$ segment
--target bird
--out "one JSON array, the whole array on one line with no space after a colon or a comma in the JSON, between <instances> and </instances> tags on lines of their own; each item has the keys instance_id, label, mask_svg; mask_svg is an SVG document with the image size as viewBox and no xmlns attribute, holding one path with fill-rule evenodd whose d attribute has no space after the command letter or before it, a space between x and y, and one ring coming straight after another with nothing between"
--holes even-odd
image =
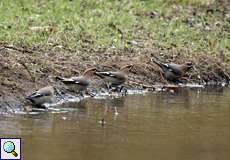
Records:
<instances>
[{"instance_id":1,"label":"bird","mask_svg":"<svg viewBox=\"0 0 230 160\"><path fill-rule=\"evenodd\" d=\"M155 58L151 59L152 63L153 62L161 68L163 72L164 77L168 82L179 83L181 82L181 79L189 69L193 68L193 66L192 62L186 62L182 64L168 63L164 63L160 61Z\"/></svg>"},{"instance_id":2,"label":"bird","mask_svg":"<svg viewBox=\"0 0 230 160\"><path fill-rule=\"evenodd\" d=\"M32 104L32 105L43 108L45 107L44 104L47 103L52 103L54 101L54 97L55 89L53 86L48 86L44 87L34 92L30 95L25 98L30 101Z\"/></svg>"},{"instance_id":3,"label":"bird","mask_svg":"<svg viewBox=\"0 0 230 160\"><path fill-rule=\"evenodd\" d=\"M86 91L88 86L89 86L90 82L90 77L94 75L94 73L98 70L95 68L89 68L88 70L87 68L81 76L66 78L60 77L56 77L56 79L61 81L62 83L66 85L68 90L75 93L80 94L82 96L83 96L83 92Z\"/></svg>"},{"instance_id":4,"label":"bird","mask_svg":"<svg viewBox=\"0 0 230 160\"><path fill-rule=\"evenodd\" d=\"M127 75L126 72L132 70L130 69L134 66L131 64L130 65L126 65L122 67L121 68L120 70L116 71L96 71L95 74L96 75L105 81L107 88L109 91L112 87L116 87L117 90L120 85L121 87L119 90L120 93L123 88L123 86L121 86L121 85L125 83L127 79Z\"/></svg>"}]
</instances>

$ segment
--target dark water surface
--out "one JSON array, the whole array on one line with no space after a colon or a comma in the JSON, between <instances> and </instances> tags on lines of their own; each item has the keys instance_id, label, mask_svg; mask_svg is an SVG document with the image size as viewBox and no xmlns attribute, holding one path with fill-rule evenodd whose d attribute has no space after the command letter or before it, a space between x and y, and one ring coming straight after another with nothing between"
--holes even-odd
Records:
<instances>
[{"instance_id":1,"label":"dark water surface","mask_svg":"<svg viewBox=\"0 0 230 160\"><path fill-rule=\"evenodd\" d=\"M21 137L23 142L22 148L23 159L28 160L97 160L154 160L230 160L230 89L213 88L215 89L184 89L180 90L174 94L166 93L150 93L143 95L130 95L124 98L101 100L89 100L76 104L71 104L62 106L63 110L55 110L34 115L1 116L0 121L0 137ZM104 116L106 123L103 127L99 122Z\"/></svg>"}]
</instances>

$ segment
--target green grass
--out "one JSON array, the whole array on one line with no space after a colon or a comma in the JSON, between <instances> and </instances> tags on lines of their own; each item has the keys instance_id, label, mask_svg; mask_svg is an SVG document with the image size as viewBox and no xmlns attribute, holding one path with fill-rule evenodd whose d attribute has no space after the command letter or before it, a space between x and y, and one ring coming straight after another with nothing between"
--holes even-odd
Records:
<instances>
[{"instance_id":1,"label":"green grass","mask_svg":"<svg viewBox=\"0 0 230 160\"><path fill-rule=\"evenodd\" d=\"M212 54L216 55L223 51L227 55L230 50L230 35L229 31L230 25L229 15L224 14L226 9L230 8L229 3L224 4L218 3L213 0L124 0L121 1L115 0L25 0L0 0L0 42L21 46L33 47L38 45L43 47L44 50L48 50L58 46L59 47L75 50L82 50L82 48L90 49L105 48L114 48L120 50L133 47L142 48L152 45L158 51L164 53L172 52L181 53L185 53L189 55L206 54ZM185 23L187 18L192 19L193 26L191 27ZM51 26L54 31L50 32L44 29L45 26ZM135 41L141 44L134 46L129 43ZM157 15L152 18L148 15L152 12ZM36 29L33 27L41 27ZM206 10L211 9L211 12Z\"/></svg>"}]
</instances>

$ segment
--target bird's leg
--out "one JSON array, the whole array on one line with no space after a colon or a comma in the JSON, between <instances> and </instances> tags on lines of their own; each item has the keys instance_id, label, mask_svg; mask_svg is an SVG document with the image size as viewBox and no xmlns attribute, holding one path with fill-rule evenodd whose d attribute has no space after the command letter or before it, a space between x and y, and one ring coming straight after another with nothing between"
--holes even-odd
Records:
<instances>
[{"instance_id":1,"label":"bird's leg","mask_svg":"<svg viewBox=\"0 0 230 160\"><path fill-rule=\"evenodd\" d=\"M119 88L118 92L121 92L124 88L124 86L122 85L117 87Z\"/></svg>"},{"instance_id":2,"label":"bird's leg","mask_svg":"<svg viewBox=\"0 0 230 160\"><path fill-rule=\"evenodd\" d=\"M181 77L180 79L184 80L189 81L189 78L187 77Z\"/></svg>"},{"instance_id":3,"label":"bird's leg","mask_svg":"<svg viewBox=\"0 0 230 160\"><path fill-rule=\"evenodd\" d=\"M39 108L43 109L47 111L48 110L48 106L47 108L44 104L40 105L36 105L37 108Z\"/></svg>"},{"instance_id":4,"label":"bird's leg","mask_svg":"<svg viewBox=\"0 0 230 160\"><path fill-rule=\"evenodd\" d=\"M109 91L110 89L110 85L107 81L106 86Z\"/></svg>"},{"instance_id":5,"label":"bird's leg","mask_svg":"<svg viewBox=\"0 0 230 160\"><path fill-rule=\"evenodd\" d=\"M122 85L121 87L120 85L118 92L122 94L122 96L126 96L127 92L127 89Z\"/></svg>"},{"instance_id":6,"label":"bird's leg","mask_svg":"<svg viewBox=\"0 0 230 160\"><path fill-rule=\"evenodd\" d=\"M60 95L61 100L65 100L65 98L61 92L58 88L54 87L55 91L56 92L59 97Z\"/></svg>"},{"instance_id":7,"label":"bird's leg","mask_svg":"<svg viewBox=\"0 0 230 160\"><path fill-rule=\"evenodd\" d=\"M167 81L164 77L161 71L160 73L161 81L163 84L167 84Z\"/></svg>"},{"instance_id":8,"label":"bird's leg","mask_svg":"<svg viewBox=\"0 0 230 160\"><path fill-rule=\"evenodd\" d=\"M164 80L162 73L163 72L160 72L160 76L162 81Z\"/></svg>"},{"instance_id":9,"label":"bird's leg","mask_svg":"<svg viewBox=\"0 0 230 160\"><path fill-rule=\"evenodd\" d=\"M126 96L128 91L127 92L127 88L124 88L124 92L121 94L124 96Z\"/></svg>"},{"instance_id":10,"label":"bird's leg","mask_svg":"<svg viewBox=\"0 0 230 160\"><path fill-rule=\"evenodd\" d=\"M107 85L107 88L110 95L112 92L112 86L109 82L105 85Z\"/></svg>"},{"instance_id":11,"label":"bird's leg","mask_svg":"<svg viewBox=\"0 0 230 160\"><path fill-rule=\"evenodd\" d=\"M82 91L80 91L79 94L81 98L84 98L84 95Z\"/></svg>"},{"instance_id":12,"label":"bird's leg","mask_svg":"<svg viewBox=\"0 0 230 160\"><path fill-rule=\"evenodd\" d=\"M96 95L97 94L91 91L88 91L87 89L86 94L87 94L91 96L91 97L95 97Z\"/></svg>"}]
</instances>

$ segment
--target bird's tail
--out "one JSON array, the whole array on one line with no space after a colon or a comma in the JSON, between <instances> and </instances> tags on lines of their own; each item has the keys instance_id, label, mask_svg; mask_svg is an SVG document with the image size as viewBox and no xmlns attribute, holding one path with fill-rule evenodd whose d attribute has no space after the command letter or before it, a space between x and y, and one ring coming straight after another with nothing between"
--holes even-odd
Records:
<instances>
[{"instance_id":1,"label":"bird's tail","mask_svg":"<svg viewBox=\"0 0 230 160\"><path fill-rule=\"evenodd\" d=\"M57 77L59 76L55 77L55 79L60 81L65 84L76 84L77 83L74 79L68 78Z\"/></svg>"},{"instance_id":2,"label":"bird's tail","mask_svg":"<svg viewBox=\"0 0 230 160\"><path fill-rule=\"evenodd\" d=\"M26 96L28 97L24 98L32 103L34 103L34 99L30 96Z\"/></svg>"},{"instance_id":3,"label":"bird's tail","mask_svg":"<svg viewBox=\"0 0 230 160\"><path fill-rule=\"evenodd\" d=\"M63 81L64 79L64 78L57 76L56 75L55 80L58 80Z\"/></svg>"},{"instance_id":4,"label":"bird's tail","mask_svg":"<svg viewBox=\"0 0 230 160\"><path fill-rule=\"evenodd\" d=\"M24 99L31 100L31 98L32 97L28 96Z\"/></svg>"},{"instance_id":5,"label":"bird's tail","mask_svg":"<svg viewBox=\"0 0 230 160\"><path fill-rule=\"evenodd\" d=\"M96 74L94 75L96 75L101 78L105 78L104 77L107 72L98 71L94 73Z\"/></svg>"},{"instance_id":6,"label":"bird's tail","mask_svg":"<svg viewBox=\"0 0 230 160\"><path fill-rule=\"evenodd\" d=\"M158 65L160 68L164 69L166 67L167 69L168 66L160 61L161 60L157 60L159 59L155 57L151 59L151 61Z\"/></svg>"},{"instance_id":7,"label":"bird's tail","mask_svg":"<svg viewBox=\"0 0 230 160\"><path fill-rule=\"evenodd\" d=\"M94 74L99 77L102 78L104 78L105 75L109 73L105 71L97 68L95 73Z\"/></svg>"}]
</instances>

